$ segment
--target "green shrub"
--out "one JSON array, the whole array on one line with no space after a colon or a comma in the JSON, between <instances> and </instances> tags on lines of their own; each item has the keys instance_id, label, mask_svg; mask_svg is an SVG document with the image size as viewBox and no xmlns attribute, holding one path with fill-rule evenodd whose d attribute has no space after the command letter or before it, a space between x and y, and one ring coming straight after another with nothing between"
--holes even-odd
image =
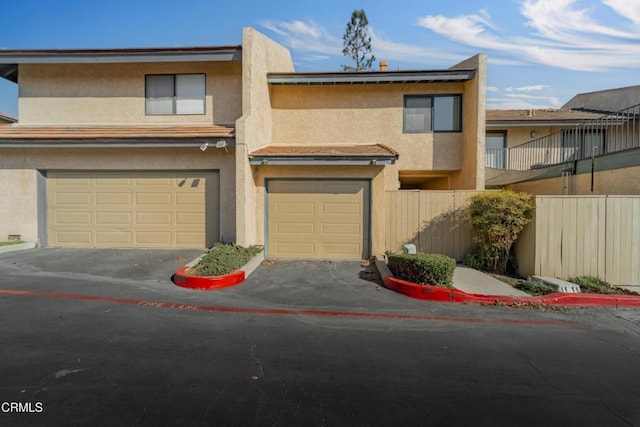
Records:
<instances>
[{"instance_id":1,"label":"green shrub","mask_svg":"<svg viewBox=\"0 0 640 427\"><path fill-rule=\"evenodd\" d=\"M463 263L467 266L474 269L481 270L487 269L482 256L478 249L469 249L463 253Z\"/></svg>"},{"instance_id":2,"label":"green shrub","mask_svg":"<svg viewBox=\"0 0 640 427\"><path fill-rule=\"evenodd\" d=\"M474 239L478 246L478 250L486 271L502 274L506 272L511 247L526 224L531 221L531 212L534 207L534 203L531 195L524 193L518 193L510 191L503 191L499 192L487 192L475 195L470 198L470 203L467 209L467 219L476 232Z\"/></svg>"},{"instance_id":3,"label":"green shrub","mask_svg":"<svg viewBox=\"0 0 640 427\"><path fill-rule=\"evenodd\" d=\"M456 264L455 260L447 256L439 254L433 254L417 253L415 254L388 254L388 266L395 276L401 279L418 284L427 285L450 287L452 282L453 274Z\"/></svg>"},{"instance_id":4,"label":"green shrub","mask_svg":"<svg viewBox=\"0 0 640 427\"><path fill-rule=\"evenodd\" d=\"M614 287L607 282L603 280L598 277L592 276L579 276L577 277L572 277L568 278L568 281L579 285L582 291L586 293L611 294L618 294L622 295L627 293L622 289Z\"/></svg>"},{"instance_id":5,"label":"green shrub","mask_svg":"<svg viewBox=\"0 0 640 427\"><path fill-rule=\"evenodd\" d=\"M556 292L555 288L546 284L539 280L535 279L528 279L526 280L520 280L516 283L514 287L527 293L534 296L538 296L545 295Z\"/></svg>"},{"instance_id":6,"label":"green shrub","mask_svg":"<svg viewBox=\"0 0 640 427\"><path fill-rule=\"evenodd\" d=\"M219 243L214 245L193 269L193 274L200 276L217 276L227 274L241 267L248 262L251 258L262 250L262 247L256 246L252 246L247 248L234 244L225 244Z\"/></svg>"}]
</instances>

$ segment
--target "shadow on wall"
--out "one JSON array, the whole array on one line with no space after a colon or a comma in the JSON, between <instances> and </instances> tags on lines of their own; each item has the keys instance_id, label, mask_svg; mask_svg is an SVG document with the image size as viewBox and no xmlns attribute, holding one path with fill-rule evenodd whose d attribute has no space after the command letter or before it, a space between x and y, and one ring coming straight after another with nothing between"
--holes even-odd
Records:
<instances>
[{"instance_id":1,"label":"shadow on wall","mask_svg":"<svg viewBox=\"0 0 640 427\"><path fill-rule=\"evenodd\" d=\"M461 262L463 254L466 250L474 246L473 235L473 231L466 219L466 208L458 208L453 210L444 212L431 219L423 221L417 233L402 245L410 243L415 245L418 251L428 253L437 253L447 255Z\"/></svg>"}]
</instances>

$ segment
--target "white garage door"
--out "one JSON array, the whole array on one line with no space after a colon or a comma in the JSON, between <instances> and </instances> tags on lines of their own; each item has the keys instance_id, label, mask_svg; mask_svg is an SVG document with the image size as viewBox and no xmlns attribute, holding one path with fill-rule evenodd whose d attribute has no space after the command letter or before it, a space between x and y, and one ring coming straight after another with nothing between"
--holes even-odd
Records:
<instances>
[{"instance_id":1,"label":"white garage door","mask_svg":"<svg viewBox=\"0 0 640 427\"><path fill-rule=\"evenodd\" d=\"M267 253L270 258L315 259L361 259L369 256L369 181L360 180L269 180L267 191Z\"/></svg>"},{"instance_id":2,"label":"white garage door","mask_svg":"<svg viewBox=\"0 0 640 427\"><path fill-rule=\"evenodd\" d=\"M218 240L219 226L219 180L217 172L84 172L50 171L47 175L47 214L49 246L93 247L184 247L199 248L207 246Z\"/></svg>"}]
</instances>

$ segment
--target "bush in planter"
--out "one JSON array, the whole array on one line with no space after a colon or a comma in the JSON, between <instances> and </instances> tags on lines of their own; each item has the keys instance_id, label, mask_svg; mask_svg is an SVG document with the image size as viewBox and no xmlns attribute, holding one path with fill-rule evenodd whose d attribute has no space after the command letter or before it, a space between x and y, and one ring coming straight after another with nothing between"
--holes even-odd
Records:
<instances>
[{"instance_id":1,"label":"bush in planter","mask_svg":"<svg viewBox=\"0 0 640 427\"><path fill-rule=\"evenodd\" d=\"M455 260L445 255L420 253L412 254L396 254L388 253L388 265L394 276L404 280L418 284L438 286L451 287L453 274L456 264Z\"/></svg>"},{"instance_id":2,"label":"bush in planter","mask_svg":"<svg viewBox=\"0 0 640 427\"><path fill-rule=\"evenodd\" d=\"M511 247L526 224L531 221L531 212L534 208L534 202L531 195L524 193L518 193L510 191L503 191L499 192L487 192L475 195L470 198L470 203L467 209L467 219L476 232L475 240L478 245L478 250L487 271L504 274L507 268Z\"/></svg>"},{"instance_id":3,"label":"bush in planter","mask_svg":"<svg viewBox=\"0 0 640 427\"><path fill-rule=\"evenodd\" d=\"M194 274L200 276L218 276L227 274L235 270L240 268L248 262L251 258L263 249L259 246L252 246L247 248L234 244L228 244L218 243L213 246L194 268Z\"/></svg>"},{"instance_id":4,"label":"bush in planter","mask_svg":"<svg viewBox=\"0 0 640 427\"><path fill-rule=\"evenodd\" d=\"M464 252L462 260L464 265L477 270L485 270L486 266L483 257L478 249L469 249Z\"/></svg>"}]
</instances>

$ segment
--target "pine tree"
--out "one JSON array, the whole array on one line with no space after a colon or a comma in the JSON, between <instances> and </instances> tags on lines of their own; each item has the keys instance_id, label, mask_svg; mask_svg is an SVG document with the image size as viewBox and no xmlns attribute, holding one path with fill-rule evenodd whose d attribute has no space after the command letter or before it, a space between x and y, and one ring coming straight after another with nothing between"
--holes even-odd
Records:
<instances>
[{"instance_id":1,"label":"pine tree","mask_svg":"<svg viewBox=\"0 0 640 427\"><path fill-rule=\"evenodd\" d=\"M371 38L368 34L368 21L364 9L352 11L351 20L347 23L343 39L343 55L351 58L355 61L355 66L342 65L343 71L363 71L370 70L375 60L375 56L371 54Z\"/></svg>"}]
</instances>

